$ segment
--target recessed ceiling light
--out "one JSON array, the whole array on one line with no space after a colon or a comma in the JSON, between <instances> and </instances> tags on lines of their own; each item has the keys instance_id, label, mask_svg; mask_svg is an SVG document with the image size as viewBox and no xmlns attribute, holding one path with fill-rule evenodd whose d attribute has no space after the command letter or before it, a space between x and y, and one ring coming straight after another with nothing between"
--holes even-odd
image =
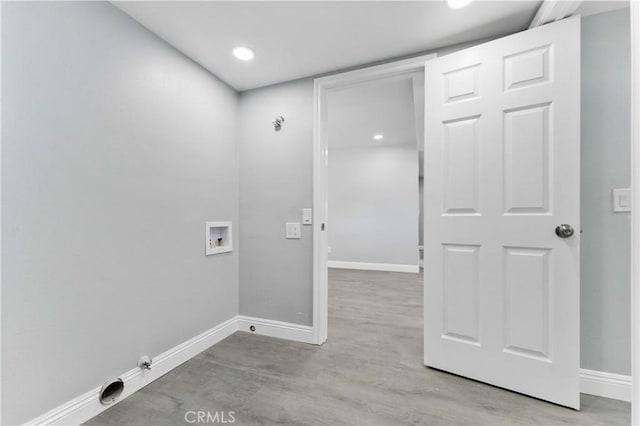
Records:
<instances>
[{"instance_id":1,"label":"recessed ceiling light","mask_svg":"<svg viewBox=\"0 0 640 426\"><path fill-rule=\"evenodd\" d=\"M449 7L455 9L459 9L464 7L471 3L474 0L447 0Z\"/></svg>"},{"instance_id":2,"label":"recessed ceiling light","mask_svg":"<svg viewBox=\"0 0 640 426\"><path fill-rule=\"evenodd\" d=\"M247 47L240 46L233 48L233 53L236 58L244 61L248 61L254 58L255 54L253 50Z\"/></svg>"},{"instance_id":3,"label":"recessed ceiling light","mask_svg":"<svg viewBox=\"0 0 640 426\"><path fill-rule=\"evenodd\" d=\"M373 136L373 139L376 140L382 140L384 136L381 134L377 134Z\"/></svg>"}]
</instances>

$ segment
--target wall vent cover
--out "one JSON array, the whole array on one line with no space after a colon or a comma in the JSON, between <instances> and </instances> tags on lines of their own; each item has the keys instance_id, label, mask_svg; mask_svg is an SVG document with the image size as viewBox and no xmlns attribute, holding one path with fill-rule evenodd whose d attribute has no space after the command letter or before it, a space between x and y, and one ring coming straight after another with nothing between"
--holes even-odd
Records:
<instances>
[{"instance_id":1,"label":"wall vent cover","mask_svg":"<svg viewBox=\"0 0 640 426\"><path fill-rule=\"evenodd\" d=\"M119 378L105 382L101 389L99 394L100 402L105 405L108 405L114 402L122 393L124 389L124 381L120 378Z\"/></svg>"}]
</instances>

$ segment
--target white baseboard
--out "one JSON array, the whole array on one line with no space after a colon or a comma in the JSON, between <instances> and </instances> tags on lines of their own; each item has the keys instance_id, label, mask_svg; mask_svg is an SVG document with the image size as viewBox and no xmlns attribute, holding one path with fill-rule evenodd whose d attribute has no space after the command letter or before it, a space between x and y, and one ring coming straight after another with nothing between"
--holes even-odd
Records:
<instances>
[{"instance_id":1,"label":"white baseboard","mask_svg":"<svg viewBox=\"0 0 640 426\"><path fill-rule=\"evenodd\" d=\"M120 376L124 380L125 388L117 403L185 362L239 330L266 336L313 344L313 336L312 327L239 315L230 319L207 331L153 358L152 369L142 370L136 367ZM113 405L102 405L98 400L99 386L73 399L26 423L28 425L71 425L82 424ZM581 369L580 376L582 393L626 401L630 401L632 391L631 376ZM255 331L250 330L251 325L255 327Z\"/></svg>"},{"instance_id":2,"label":"white baseboard","mask_svg":"<svg viewBox=\"0 0 640 426\"><path fill-rule=\"evenodd\" d=\"M244 316L240 315L238 318L238 330L266 336L313 344L313 331L312 327L277 321ZM251 326L254 326L255 330L251 331Z\"/></svg>"},{"instance_id":3,"label":"white baseboard","mask_svg":"<svg viewBox=\"0 0 640 426\"><path fill-rule=\"evenodd\" d=\"M632 380L630 376L591 370L585 369L580 369L580 385L581 393L589 394L603 397L625 401L631 401L632 391Z\"/></svg>"},{"instance_id":4,"label":"white baseboard","mask_svg":"<svg viewBox=\"0 0 640 426\"><path fill-rule=\"evenodd\" d=\"M120 401L193 357L231 335L238 330L237 316L228 320L181 344L176 346L153 358L152 368L148 370L143 370L137 367L125 373L119 377L124 381L124 390L116 403ZM101 387L97 387L26 423L30 425L77 425L85 422L113 405L101 405L98 397Z\"/></svg>"},{"instance_id":5,"label":"white baseboard","mask_svg":"<svg viewBox=\"0 0 640 426\"><path fill-rule=\"evenodd\" d=\"M343 261L328 261L328 268L349 269L381 271L396 272L419 273L419 265L390 264L376 263L353 262Z\"/></svg>"}]
</instances>

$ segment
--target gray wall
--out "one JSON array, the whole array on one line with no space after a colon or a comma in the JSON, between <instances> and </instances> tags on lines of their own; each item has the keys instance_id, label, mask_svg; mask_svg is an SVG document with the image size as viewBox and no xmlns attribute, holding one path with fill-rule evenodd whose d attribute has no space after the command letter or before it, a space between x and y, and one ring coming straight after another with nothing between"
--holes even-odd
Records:
<instances>
[{"instance_id":1,"label":"gray wall","mask_svg":"<svg viewBox=\"0 0 640 426\"><path fill-rule=\"evenodd\" d=\"M627 214L611 214L610 189L629 186L629 142L628 127L629 105L629 32L628 9L586 17L583 21L582 131L583 137L582 166L583 254L582 325L582 367L592 369L625 374L630 372L629 359L629 219ZM296 112L296 122L285 124L295 126L295 135L286 136L286 146L295 146L295 150L287 151L286 160L273 155L263 145L273 138L266 123L259 123L266 131L261 133L249 128L242 140L242 162L251 161L241 166L242 207L251 206L257 210L242 212L241 225L253 223L251 232L255 232L263 208L268 210L268 222L275 230L263 230L255 238L243 237L241 284L241 312L261 317L310 324L309 320L294 321L299 311L310 316L312 300L312 249L310 236L305 236L306 240L295 253L282 255L278 251L266 252L269 247L282 247L282 224L296 214L295 209L275 217L269 206L271 198L292 209L301 207L312 199L313 79L306 79L242 93L241 99L241 122L243 126L253 126L253 120L269 121L280 108ZM274 186L271 174L281 175L286 173L287 177ZM441 49L438 54L450 53L463 46ZM286 172L278 169L285 163L293 167ZM281 266L293 269L295 273L282 271ZM260 149L261 156L250 152L253 148ZM295 297L289 292L295 288Z\"/></svg>"},{"instance_id":2,"label":"gray wall","mask_svg":"<svg viewBox=\"0 0 640 426\"><path fill-rule=\"evenodd\" d=\"M240 314L307 325L312 324L312 225L303 226L301 240L285 240L285 222L302 222L302 208L312 207L313 127L313 80L308 79L242 93L240 100L240 246L241 250L240 289ZM271 121L278 115L283 115L286 119L280 132L275 132Z\"/></svg>"},{"instance_id":3,"label":"gray wall","mask_svg":"<svg viewBox=\"0 0 640 426\"><path fill-rule=\"evenodd\" d=\"M2 251L2 376L4 425L26 421L133 367L140 354L153 356L237 314L238 302L241 314L311 325L312 255L311 227L304 227L302 240L284 240L284 222L301 220L299 210L312 204L313 79L307 79L242 93L237 123L237 94L108 3L3 3L2 24ZM629 374L628 248L629 215L610 213L610 189L629 186L628 148L629 64L628 12L624 9L583 19L583 195L582 367ZM204 258L203 221L231 219L236 225L236 252ZM270 122L279 113L287 118L282 132L274 132ZM239 179L235 128L240 128L242 160ZM242 249L241 293L238 301L238 249Z\"/></svg>"},{"instance_id":4,"label":"gray wall","mask_svg":"<svg viewBox=\"0 0 640 426\"><path fill-rule=\"evenodd\" d=\"M238 224L237 93L108 3L2 3L2 398L3 424L23 423L135 367L140 354L156 355L238 314L238 253L204 257L204 221L231 220Z\"/></svg>"},{"instance_id":5,"label":"gray wall","mask_svg":"<svg viewBox=\"0 0 640 426\"><path fill-rule=\"evenodd\" d=\"M418 266L418 215L419 211L418 182L418 152L415 145L384 146L375 146L331 149L328 164L328 239L331 250L329 261L338 261L409 265Z\"/></svg>"},{"instance_id":6,"label":"gray wall","mask_svg":"<svg viewBox=\"0 0 640 426\"><path fill-rule=\"evenodd\" d=\"M615 11L586 17L582 21L582 159L582 253L581 270L582 278L581 364L584 368L630 375L630 217L629 213L612 213L611 189L630 187L630 37L629 8Z\"/></svg>"},{"instance_id":7,"label":"gray wall","mask_svg":"<svg viewBox=\"0 0 640 426\"><path fill-rule=\"evenodd\" d=\"M313 77L284 83L242 92L240 96L239 136L240 140L240 268L240 314L304 325L312 325L313 256L312 226L303 226L301 240L285 240L284 235L285 222L301 221L301 208L313 206ZM271 122L280 113L286 118L282 131L274 132ZM448 53L481 41L440 49L439 53Z\"/></svg>"}]
</instances>

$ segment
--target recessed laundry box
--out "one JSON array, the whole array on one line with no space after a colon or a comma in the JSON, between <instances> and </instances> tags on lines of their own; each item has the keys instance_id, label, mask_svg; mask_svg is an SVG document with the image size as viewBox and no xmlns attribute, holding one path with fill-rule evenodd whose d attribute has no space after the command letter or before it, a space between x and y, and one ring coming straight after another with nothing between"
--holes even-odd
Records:
<instances>
[{"instance_id":1,"label":"recessed laundry box","mask_svg":"<svg viewBox=\"0 0 640 426\"><path fill-rule=\"evenodd\" d=\"M229 222L206 222L205 233L205 251L206 255L210 255L228 252L232 252L232 222L228 221Z\"/></svg>"}]
</instances>

